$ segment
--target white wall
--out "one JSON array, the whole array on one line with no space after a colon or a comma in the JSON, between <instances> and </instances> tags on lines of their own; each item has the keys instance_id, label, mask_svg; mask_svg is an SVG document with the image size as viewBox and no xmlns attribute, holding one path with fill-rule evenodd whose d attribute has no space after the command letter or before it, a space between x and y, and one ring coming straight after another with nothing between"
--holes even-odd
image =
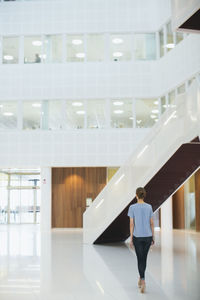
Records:
<instances>
[{"instance_id":1,"label":"white wall","mask_svg":"<svg viewBox=\"0 0 200 300\"><path fill-rule=\"evenodd\" d=\"M51 226L51 194L52 196L51 187L51 168L49 167L44 167L42 168L41 169L41 210L40 227L42 231L46 231L50 230Z\"/></svg>"},{"instance_id":2,"label":"white wall","mask_svg":"<svg viewBox=\"0 0 200 300\"><path fill-rule=\"evenodd\" d=\"M191 34L187 37L180 43L171 51L161 59L157 61L156 66L157 70L155 73L159 76L160 80L158 82L157 90L160 95L163 91L167 91L179 85L186 80L190 78L200 71L200 34Z\"/></svg>"},{"instance_id":3,"label":"white wall","mask_svg":"<svg viewBox=\"0 0 200 300\"><path fill-rule=\"evenodd\" d=\"M68 166L120 166L137 145L142 138L149 132L149 129L121 129L119 130L112 129L108 130L92 130L46 131L26 131L0 132L0 168L7 167L27 168L25 167Z\"/></svg>"},{"instance_id":4,"label":"white wall","mask_svg":"<svg viewBox=\"0 0 200 300\"><path fill-rule=\"evenodd\" d=\"M200 70L200 39L199 35L189 36L160 60L151 62L124 62L80 63L20 65L0 65L0 100L27 99L33 100L40 99L108 98L117 97L139 97L148 98L160 96L170 89L187 79ZM161 0L139 0L135 1L129 0L99 0L71 1L40 1L0 2L0 35L15 34L31 34L42 33L46 34L66 32L98 32L153 31L158 29L160 25L164 23L170 14L170 8L169 1ZM57 132L33 131L0 131L0 167L63 166L120 166L148 130L140 130L126 129L110 130L61 131Z\"/></svg>"},{"instance_id":5,"label":"white wall","mask_svg":"<svg viewBox=\"0 0 200 300\"><path fill-rule=\"evenodd\" d=\"M58 33L62 33L104 32L114 32L147 31L155 31L163 20L170 17L170 0L164 0L92 0L56 0L52 1L38 1L12 2L8 3L4 2L0 3L1 7L0 12L0 33L7 34L15 34Z\"/></svg>"}]
</instances>

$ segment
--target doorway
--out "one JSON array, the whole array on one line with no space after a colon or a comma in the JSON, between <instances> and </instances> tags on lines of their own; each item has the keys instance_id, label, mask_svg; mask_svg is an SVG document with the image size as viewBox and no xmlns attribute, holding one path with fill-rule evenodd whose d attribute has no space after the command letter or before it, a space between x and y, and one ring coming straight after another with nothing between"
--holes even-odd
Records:
<instances>
[{"instance_id":1,"label":"doorway","mask_svg":"<svg viewBox=\"0 0 200 300\"><path fill-rule=\"evenodd\" d=\"M40 185L40 170L38 169L33 170L7 169L2 169L0 172L0 224L36 224L40 223L40 204L41 200Z\"/></svg>"}]
</instances>

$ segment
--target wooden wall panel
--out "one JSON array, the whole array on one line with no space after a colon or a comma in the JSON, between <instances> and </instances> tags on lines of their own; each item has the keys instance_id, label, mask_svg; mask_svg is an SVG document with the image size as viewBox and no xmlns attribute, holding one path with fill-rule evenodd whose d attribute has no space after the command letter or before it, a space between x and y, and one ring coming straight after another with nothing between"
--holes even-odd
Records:
<instances>
[{"instance_id":1,"label":"wooden wall panel","mask_svg":"<svg viewBox=\"0 0 200 300\"><path fill-rule=\"evenodd\" d=\"M98 167L92 168L52 168L52 227L69 228L79 228L83 226L82 217L84 212L86 208L86 198L91 198L94 200L106 184L106 167Z\"/></svg>"},{"instance_id":2,"label":"wooden wall panel","mask_svg":"<svg viewBox=\"0 0 200 300\"><path fill-rule=\"evenodd\" d=\"M200 231L200 169L196 172L195 177L195 204L196 220L196 231Z\"/></svg>"},{"instance_id":3,"label":"wooden wall panel","mask_svg":"<svg viewBox=\"0 0 200 300\"><path fill-rule=\"evenodd\" d=\"M183 186L173 195L172 199L173 211L173 228L176 229L184 229L185 227L185 217L184 200L184 186Z\"/></svg>"}]
</instances>

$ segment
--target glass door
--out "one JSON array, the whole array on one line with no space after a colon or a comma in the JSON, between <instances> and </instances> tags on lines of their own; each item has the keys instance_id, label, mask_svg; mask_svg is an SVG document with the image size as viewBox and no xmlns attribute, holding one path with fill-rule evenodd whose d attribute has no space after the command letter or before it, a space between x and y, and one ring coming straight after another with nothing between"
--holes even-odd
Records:
<instances>
[{"instance_id":1,"label":"glass door","mask_svg":"<svg viewBox=\"0 0 200 300\"><path fill-rule=\"evenodd\" d=\"M35 224L40 222L40 174L22 173L8 173L4 173L0 171L0 223L5 224L17 224L26 223Z\"/></svg>"},{"instance_id":2,"label":"glass door","mask_svg":"<svg viewBox=\"0 0 200 300\"><path fill-rule=\"evenodd\" d=\"M7 188L8 180L8 175L0 172L0 224L4 224L7 223L8 209L8 192Z\"/></svg>"}]
</instances>

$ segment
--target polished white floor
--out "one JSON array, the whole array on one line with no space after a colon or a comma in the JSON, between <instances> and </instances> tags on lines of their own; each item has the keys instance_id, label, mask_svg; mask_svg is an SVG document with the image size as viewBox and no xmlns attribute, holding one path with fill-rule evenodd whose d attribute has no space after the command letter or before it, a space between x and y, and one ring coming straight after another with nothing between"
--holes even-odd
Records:
<instances>
[{"instance_id":1,"label":"polished white floor","mask_svg":"<svg viewBox=\"0 0 200 300\"><path fill-rule=\"evenodd\" d=\"M0 225L0 300L31 300L35 299L46 300L95 300L104 299L109 300L152 299L181 299L200 300L200 233L181 231L156 233L156 244L149 253L146 277L147 287L146 294L140 294L137 285L138 276L135 253L123 244L90 246L82 244L82 230L64 230L40 233L39 226L25 225L8 226Z\"/></svg>"}]
</instances>

